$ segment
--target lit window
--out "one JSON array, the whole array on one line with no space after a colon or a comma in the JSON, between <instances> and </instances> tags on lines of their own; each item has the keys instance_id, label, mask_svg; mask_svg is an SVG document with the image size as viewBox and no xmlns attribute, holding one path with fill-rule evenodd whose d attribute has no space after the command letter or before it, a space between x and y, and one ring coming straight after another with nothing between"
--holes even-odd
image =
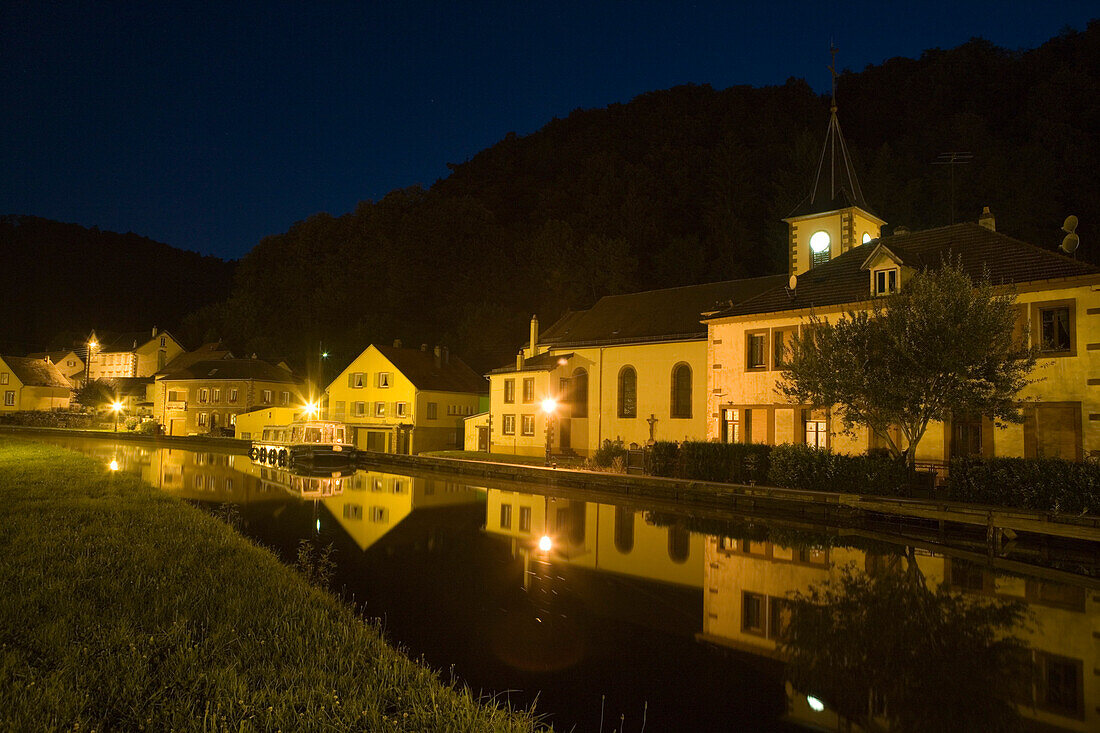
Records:
<instances>
[{"instance_id":1,"label":"lit window","mask_svg":"<svg viewBox=\"0 0 1100 733\"><path fill-rule=\"evenodd\" d=\"M262 402L265 404L271 404L273 396L273 390L262 390Z\"/></svg>"},{"instance_id":2,"label":"lit window","mask_svg":"<svg viewBox=\"0 0 1100 733\"><path fill-rule=\"evenodd\" d=\"M349 373L349 388L364 388L364 373Z\"/></svg>"},{"instance_id":3,"label":"lit window","mask_svg":"<svg viewBox=\"0 0 1100 733\"><path fill-rule=\"evenodd\" d=\"M214 388L211 390L212 402L216 403L220 401L221 397L221 388Z\"/></svg>"},{"instance_id":4,"label":"lit window","mask_svg":"<svg viewBox=\"0 0 1100 733\"><path fill-rule=\"evenodd\" d=\"M827 444L827 433L826 422L823 420L807 420L805 424L805 441L808 446L815 448L825 448Z\"/></svg>"},{"instance_id":5,"label":"lit window","mask_svg":"<svg viewBox=\"0 0 1100 733\"><path fill-rule=\"evenodd\" d=\"M378 380L377 384L379 388L389 388L391 385L392 374L385 372L381 372L377 374Z\"/></svg>"},{"instance_id":6,"label":"lit window","mask_svg":"<svg viewBox=\"0 0 1100 733\"><path fill-rule=\"evenodd\" d=\"M385 417L385 402L376 402L375 405L375 412L374 410L375 417Z\"/></svg>"},{"instance_id":7,"label":"lit window","mask_svg":"<svg viewBox=\"0 0 1100 733\"><path fill-rule=\"evenodd\" d=\"M407 402L397 402L395 408L395 412L397 417L405 417L407 414Z\"/></svg>"},{"instance_id":8,"label":"lit window","mask_svg":"<svg viewBox=\"0 0 1100 733\"><path fill-rule=\"evenodd\" d=\"M534 378L524 378L523 383L523 403L530 403L534 401Z\"/></svg>"},{"instance_id":9,"label":"lit window","mask_svg":"<svg viewBox=\"0 0 1100 733\"><path fill-rule=\"evenodd\" d=\"M1071 347L1070 310L1068 307L1055 307L1053 308L1040 308L1040 350L1044 352L1053 351L1069 351Z\"/></svg>"},{"instance_id":10,"label":"lit window","mask_svg":"<svg viewBox=\"0 0 1100 733\"><path fill-rule=\"evenodd\" d=\"M871 234L870 236L869 232L863 232L861 241L864 245L872 240Z\"/></svg>"},{"instance_id":11,"label":"lit window","mask_svg":"<svg viewBox=\"0 0 1100 733\"><path fill-rule=\"evenodd\" d=\"M199 402L204 403L208 402L209 398L209 390L205 388L199 389Z\"/></svg>"},{"instance_id":12,"label":"lit window","mask_svg":"<svg viewBox=\"0 0 1100 733\"><path fill-rule=\"evenodd\" d=\"M198 426L205 426L207 423L207 413L198 413Z\"/></svg>"},{"instance_id":13,"label":"lit window","mask_svg":"<svg viewBox=\"0 0 1100 733\"><path fill-rule=\"evenodd\" d=\"M229 403L233 403L237 402L238 398L238 389L230 389L229 392Z\"/></svg>"},{"instance_id":14,"label":"lit window","mask_svg":"<svg viewBox=\"0 0 1100 733\"><path fill-rule=\"evenodd\" d=\"M896 267L895 269L879 270L874 273L875 280L874 295L885 295L897 292L897 283L898 271Z\"/></svg>"},{"instance_id":15,"label":"lit window","mask_svg":"<svg viewBox=\"0 0 1100 733\"><path fill-rule=\"evenodd\" d=\"M281 394L281 405L288 405L290 400L290 393L284 390Z\"/></svg>"},{"instance_id":16,"label":"lit window","mask_svg":"<svg viewBox=\"0 0 1100 733\"><path fill-rule=\"evenodd\" d=\"M515 402L515 379L504 379L504 403L510 404Z\"/></svg>"},{"instance_id":17,"label":"lit window","mask_svg":"<svg viewBox=\"0 0 1100 733\"><path fill-rule=\"evenodd\" d=\"M727 408L722 410L721 434L723 443L735 443L740 442L741 433L740 426L740 410L731 408Z\"/></svg>"},{"instance_id":18,"label":"lit window","mask_svg":"<svg viewBox=\"0 0 1100 733\"><path fill-rule=\"evenodd\" d=\"M9 383L9 373L5 372L0 373L0 384L5 385Z\"/></svg>"},{"instance_id":19,"label":"lit window","mask_svg":"<svg viewBox=\"0 0 1100 733\"><path fill-rule=\"evenodd\" d=\"M15 406L15 391L5 391L5 406Z\"/></svg>"}]
</instances>

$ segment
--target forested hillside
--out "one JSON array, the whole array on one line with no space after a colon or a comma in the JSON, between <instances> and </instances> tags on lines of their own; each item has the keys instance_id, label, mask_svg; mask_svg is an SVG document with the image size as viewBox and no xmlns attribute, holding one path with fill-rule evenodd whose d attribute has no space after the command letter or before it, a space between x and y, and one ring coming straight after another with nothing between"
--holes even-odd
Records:
<instances>
[{"instance_id":1,"label":"forested hillside","mask_svg":"<svg viewBox=\"0 0 1100 733\"><path fill-rule=\"evenodd\" d=\"M29 351L71 347L74 341L84 340L92 329L110 332L145 330L155 326L173 331L188 313L212 302L228 298L234 263L185 251L131 233L121 234L28 216L4 216L0 218L0 353L18 355Z\"/></svg>"}]
</instances>

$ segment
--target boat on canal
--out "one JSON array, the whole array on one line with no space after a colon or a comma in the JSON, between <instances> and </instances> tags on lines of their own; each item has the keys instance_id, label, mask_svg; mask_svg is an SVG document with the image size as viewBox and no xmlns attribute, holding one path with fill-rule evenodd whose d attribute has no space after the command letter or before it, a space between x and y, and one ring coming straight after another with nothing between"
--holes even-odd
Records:
<instances>
[{"instance_id":1,"label":"boat on canal","mask_svg":"<svg viewBox=\"0 0 1100 733\"><path fill-rule=\"evenodd\" d=\"M314 467L341 467L353 465L356 451L348 441L349 431L345 423L323 420L306 420L280 426L265 426L259 439L253 441L249 453L251 460L262 464L287 468Z\"/></svg>"}]
</instances>

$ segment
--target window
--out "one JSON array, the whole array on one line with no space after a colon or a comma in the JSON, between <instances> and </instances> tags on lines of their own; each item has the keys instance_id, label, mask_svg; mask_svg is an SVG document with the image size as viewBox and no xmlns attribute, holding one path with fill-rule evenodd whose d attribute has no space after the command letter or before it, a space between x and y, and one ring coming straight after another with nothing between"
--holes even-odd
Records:
<instances>
[{"instance_id":1,"label":"window","mask_svg":"<svg viewBox=\"0 0 1100 733\"><path fill-rule=\"evenodd\" d=\"M504 379L504 403L510 404L515 402L515 379Z\"/></svg>"},{"instance_id":2,"label":"window","mask_svg":"<svg viewBox=\"0 0 1100 733\"><path fill-rule=\"evenodd\" d=\"M201 388L199 391L199 403L205 403L209 401L209 390L206 388Z\"/></svg>"},{"instance_id":3,"label":"window","mask_svg":"<svg viewBox=\"0 0 1100 733\"><path fill-rule=\"evenodd\" d=\"M221 388L213 388L211 391L211 401L215 403L220 402L221 398Z\"/></svg>"},{"instance_id":4,"label":"window","mask_svg":"<svg viewBox=\"0 0 1100 733\"><path fill-rule=\"evenodd\" d=\"M365 402L359 401L353 403L352 414L357 417L361 417L365 415L366 408L365 407Z\"/></svg>"},{"instance_id":5,"label":"window","mask_svg":"<svg viewBox=\"0 0 1100 733\"><path fill-rule=\"evenodd\" d=\"M788 358L791 354L793 345L794 329L774 329L771 334L772 338L772 369L780 369L788 366Z\"/></svg>"},{"instance_id":6,"label":"window","mask_svg":"<svg viewBox=\"0 0 1100 733\"><path fill-rule=\"evenodd\" d=\"M1066 307L1057 307L1053 308L1039 308L1040 331L1039 348L1041 352L1062 351L1069 351L1071 346L1070 323L1070 309Z\"/></svg>"},{"instance_id":7,"label":"window","mask_svg":"<svg viewBox=\"0 0 1100 733\"><path fill-rule=\"evenodd\" d=\"M377 375L377 386L380 388L389 388L391 385L392 373L384 372L379 372Z\"/></svg>"},{"instance_id":8,"label":"window","mask_svg":"<svg viewBox=\"0 0 1100 733\"><path fill-rule=\"evenodd\" d=\"M571 417L586 418L588 415L588 374L583 368L579 368L574 371L571 387Z\"/></svg>"},{"instance_id":9,"label":"window","mask_svg":"<svg viewBox=\"0 0 1100 733\"><path fill-rule=\"evenodd\" d=\"M951 420L951 434L950 457L980 457L982 453L982 420L980 416L960 415Z\"/></svg>"},{"instance_id":10,"label":"window","mask_svg":"<svg viewBox=\"0 0 1100 733\"><path fill-rule=\"evenodd\" d=\"M281 394L281 404L285 406L289 404L290 398L290 393L287 391L282 391Z\"/></svg>"},{"instance_id":11,"label":"window","mask_svg":"<svg viewBox=\"0 0 1100 733\"><path fill-rule=\"evenodd\" d=\"M741 433L740 410L732 408L724 408L722 412L721 434L722 442L727 443L736 443L741 442Z\"/></svg>"},{"instance_id":12,"label":"window","mask_svg":"<svg viewBox=\"0 0 1100 733\"><path fill-rule=\"evenodd\" d=\"M533 415L522 415L521 422L521 427L522 435L527 436L533 436L535 433L535 421Z\"/></svg>"},{"instance_id":13,"label":"window","mask_svg":"<svg viewBox=\"0 0 1100 733\"><path fill-rule=\"evenodd\" d=\"M827 262L830 258L830 249L831 239L829 234L824 231L819 231L810 236L809 245L811 257L811 268L816 267Z\"/></svg>"},{"instance_id":14,"label":"window","mask_svg":"<svg viewBox=\"0 0 1100 733\"><path fill-rule=\"evenodd\" d=\"M426 405L426 419L436 419L437 417L438 407L437 403L433 402L427 402Z\"/></svg>"},{"instance_id":15,"label":"window","mask_svg":"<svg viewBox=\"0 0 1100 733\"><path fill-rule=\"evenodd\" d=\"M871 241L872 239L871 235L865 231L862 235L861 240L861 244L865 244Z\"/></svg>"},{"instance_id":16,"label":"window","mask_svg":"<svg viewBox=\"0 0 1100 733\"><path fill-rule=\"evenodd\" d=\"M671 393L670 416L674 418L691 418L692 414L691 396L692 388L692 378L690 366L682 362L673 368L671 378Z\"/></svg>"},{"instance_id":17,"label":"window","mask_svg":"<svg viewBox=\"0 0 1100 733\"><path fill-rule=\"evenodd\" d=\"M355 504L345 504L343 508L343 515L345 519L354 520L362 520L363 516L363 509L361 505Z\"/></svg>"},{"instance_id":18,"label":"window","mask_svg":"<svg viewBox=\"0 0 1100 733\"><path fill-rule=\"evenodd\" d=\"M534 393L535 389L534 382L534 378L523 378L523 396L522 398L524 403L532 403L534 400Z\"/></svg>"},{"instance_id":19,"label":"window","mask_svg":"<svg viewBox=\"0 0 1100 733\"><path fill-rule=\"evenodd\" d=\"M766 596L757 593L743 592L742 599L742 631L755 635L766 636Z\"/></svg>"},{"instance_id":20,"label":"window","mask_svg":"<svg viewBox=\"0 0 1100 733\"><path fill-rule=\"evenodd\" d=\"M385 402L375 402L374 407L374 417L385 417Z\"/></svg>"},{"instance_id":21,"label":"window","mask_svg":"<svg viewBox=\"0 0 1100 733\"><path fill-rule=\"evenodd\" d=\"M1083 664L1081 660L1058 656L1044 652L1036 652L1036 660L1039 671L1036 689L1036 706L1051 712L1067 716L1080 717L1084 714L1083 686Z\"/></svg>"},{"instance_id":22,"label":"window","mask_svg":"<svg viewBox=\"0 0 1100 733\"><path fill-rule=\"evenodd\" d=\"M229 389L229 403L236 403L238 400L238 389Z\"/></svg>"},{"instance_id":23,"label":"window","mask_svg":"<svg viewBox=\"0 0 1100 733\"><path fill-rule=\"evenodd\" d=\"M532 512L531 507L520 507L519 514L519 531L524 532L530 532L531 528L531 520Z\"/></svg>"},{"instance_id":24,"label":"window","mask_svg":"<svg viewBox=\"0 0 1100 733\"><path fill-rule=\"evenodd\" d=\"M504 414L502 420L502 433L505 435L515 435L515 414Z\"/></svg>"},{"instance_id":25,"label":"window","mask_svg":"<svg viewBox=\"0 0 1100 733\"><path fill-rule=\"evenodd\" d=\"M512 506L509 504L502 504L500 508L500 527L503 529L510 529L512 522Z\"/></svg>"},{"instance_id":26,"label":"window","mask_svg":"<svg viewBox=\"0 0 1100 733\"><path fill-rule=\"evenodd\" d=\"M690 539L691 533L685 526L679 525L673 525L668 528L668 546L667 548L669 557L674 563L681 564L688 560L690 552Z\"/></svg>"},{"instance_id":27,"label":"window","mask_svg":"<svg viewBox=\"0 0 1100 733\"><path fill-rule=\"evenodd\" d=\"M197 416L197 424L201 427L206 426L207 422L207 413L203 412L199 412Z\"/></svg>"},{"instance_id":28,"label":"window","mask_svg":"<svg viewBox=\"0 0 1100 733\"><path fill-rule=\"evenodd\" d=\"M265 404L271 404L273 396L273 391L268 389L262 391L262 402Z\"/></svg>"},{"instance_id":29,"label":"window","mask_svg":"<svg viewBox=\"0 0 1100 733\"><path fill-rule=\"evenodd\" d=\"M407 402L396 402L395 405L395 413L397 417L406 417L407 413Z\"/></svg>"},{"instance_id":30,"label":"window","mask_svg":"<svg viewBox=\"0 0 1100 733\"><path fill-rule=\"evenodd\" d=\"M371 521L377 523L384 523L388 521L388 509L380 506L373 506L371 509Z\"/></svg>"},{"instance_id":31,"label":"window","mask_svg":"<svg viewBox=\"0 0 1100 733\"><path fill-rule=\"evenodd\" d=\"M9 383L9 373L5 372L0 373L0 384L5 385Z\"/></svg>"},{"instance_id":32,"label":"window","mask_svg":"<svg viewBox=\"0 0 1100 733\"><path fill-rule=\"evenodd\" d=\"M5 391L5 398L4 402L5 406L15 406L15 391Z\"/></svg>"},{"instance_id":33,"label":"window","mask_svg":"<svg viewBox=\"0 0 1100 733\"><path fill-rule=\"evenodd\" d=\"M349 373L349 388L364 388L364 373Z\"/></svg>"},{"instance_id":34,"label":"window","mask_svg":"<svg viewBox=\"0 0 1100 733\"><path fill-rule=\"evenodd\" d=\"M874 283L873 294L877 296L886 295L897 292L898 286L898 268L879 270L874 272Z\"/></svg>"},{"instance_id":35,"label":"window","mask_svg":"<svg viewBox=\"0 0 1100 733\"><path fill-rule=\"evenodd\" d=\"M746 336L746 368L749 370L767 370L767 331L759 332L748 332Z\"/></svg>"},{"instance_id":36,"label":"window","mask_svg":"<svg viewBox=\"0 0 1100 733\"><path fill-rule=\"evenodd\" d=\"M625 366L620 370L618 384L618 418L635 418L637 414L637 375L633 367Z\"/></svg>"},{"instance_id":37,"label":"window","mask_svg":"<svg viewBox=\"0 0 1100 733\"><path fill-rule=\"evenodd\" d=\"M825 420L808 418L805 422L805 442L807 446L823 449L827 447L827 424Z\"/></svg>"}]
</instances>

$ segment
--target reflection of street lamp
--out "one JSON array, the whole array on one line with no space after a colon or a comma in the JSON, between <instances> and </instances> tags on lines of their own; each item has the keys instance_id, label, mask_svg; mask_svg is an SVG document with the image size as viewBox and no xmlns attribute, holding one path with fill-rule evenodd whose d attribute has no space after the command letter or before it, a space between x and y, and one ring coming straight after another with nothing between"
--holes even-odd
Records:
<instances>
[{"instance_id":1,"label":"reflection of street lamp","mask_svg":"<svg viewBox=\"0 0 1100 733\"><path fill-rule=\"evenodd\" d=\"M545 553L549 552L552 548L552 539L548 535L544 535L539 539L538 546L539 550Z\"/></svg>"},{"instance_id":2,"label":"reflection of street lamp","mask_svg":"<svg viewBox=\"0 0 1100 733\"><path fill-rule=\"evenodd\" d=\"M111 410L114 414L114 430L117 434L119 430L119 415L122 411L122 403L117 400L111 403Z\"/></svg>"},{"instance_id":3,"label":"reflection of street lamp","mask_svg":"<svg viewBox=\"0 0 1100 733\"><path fill-rule=\"evenodd\" d=\"M553 417L557 407L557 401L551 397L546 397L541 404L542 409L546 416L546 434L545 457L545 466L551 466L551 460L552 424Z\"/></svg>"}]
</instances>

